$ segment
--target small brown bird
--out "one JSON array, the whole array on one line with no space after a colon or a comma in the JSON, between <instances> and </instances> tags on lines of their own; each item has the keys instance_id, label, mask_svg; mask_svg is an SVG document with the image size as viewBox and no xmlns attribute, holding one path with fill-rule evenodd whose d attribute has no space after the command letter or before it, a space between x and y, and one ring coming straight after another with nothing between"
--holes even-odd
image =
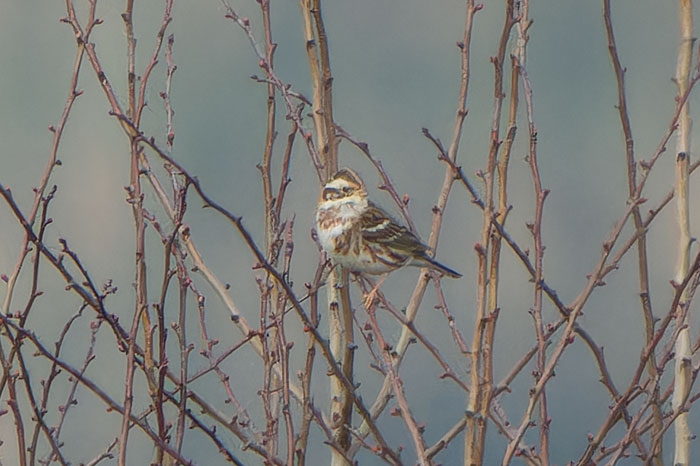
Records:
<instances>
[{"instance_id":1,"label":"small brown bird","mask_svg":"<svg viewBox=\"0 0 700 466\"><path fill-rule=\"evenodd\" d=\"M388 214L370 200L364 184L360 177L352 169L342 168L324 186L318 205L316 215L316 231L321 245L331 259L351 271L384 275L365 299L365 305L370 305L376 292L388 273L405 266L427 267L457 279L462 275L428 256L429 248L424 244L409 230L397 222Z\"/></svg>"}]
</instances>

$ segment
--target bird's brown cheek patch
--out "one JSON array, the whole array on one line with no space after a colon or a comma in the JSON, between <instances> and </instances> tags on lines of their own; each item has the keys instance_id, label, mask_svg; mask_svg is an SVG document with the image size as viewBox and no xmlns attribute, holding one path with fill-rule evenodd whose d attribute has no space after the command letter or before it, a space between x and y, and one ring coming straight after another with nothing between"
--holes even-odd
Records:
<instances>
[{"instance_id":1,"label":"bird's brown cheek patch","mask_svg":"<svg viewBox=\"0 0 700 466\"><path fill-rule=\"evenodd\" d=\"M321 220L321 227L324 229L331 229L336 226L342 223L342 219L332 218L328 218L330 219Z\"/></svg>"}]
</instances>

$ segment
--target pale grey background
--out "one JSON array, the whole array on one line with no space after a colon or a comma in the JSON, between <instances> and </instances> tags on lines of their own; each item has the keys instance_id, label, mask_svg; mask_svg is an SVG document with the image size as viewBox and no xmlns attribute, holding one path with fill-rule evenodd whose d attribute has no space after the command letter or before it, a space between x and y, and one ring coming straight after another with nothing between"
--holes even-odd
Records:
<instances>
[{"instance_id":1,"label":"pale grey background","mask_svg":"<svg viewBox=\"0 0 700 466\"><path fill-rule=\"evenodd\" d=\"M540 168L544 185L551 190L544 218L545 276L566 302L575 297L598 259L601 243L625 207L626 180L622 137L616 109L616 91L601 16L601 2L534 1L528 69L534 92ZM462 38L465 5L457 1L332 0L322 4L331 47L336 121L358 139L369 142L373 155L382 161L400 193L409 193L411 211L420 233L426 238L444 169L419 128L426 126L446 143L451 135L459 81L459 55L454 43ZM198 177L212 197L240 216L258 241L263 241L258 169L264 135L266 88L248 77L261 73L244 33L224 18L224 10L216 0L176 1L170 32L175 34L176 73L172 87L176 136L173 155ZM58 157L64 162L51 180L60 186L50 214L55 219L50 238L66 237L99 282L111 277L121 290L110 302L112 312L128 317L133 309L132 219L123 188L128 182L128 147L86 62L79 85L85 92L72 112ZM28 209L51 145L47 125L57 123L66 97L75 49L71 28L57 20L65 14L63 3L4 0L0 4L0 183L11 186L21 206ZM674 2L628 0L614 2L614 17L620 55L627 70L627 89L637 157L648 159L661 138L673 109L677 11ZM587 432L598 430L610 399L597 381L597 370L583 345L576 344L562 359L548 391L552 425L552 462L560 465L580 455ZM643 333L636 290L636 259L629 256L590 301L581 322L604 348L617 385L623 387L636 364ZM458 161L469 175L484 167L492 115L493 69L488 57L495 54L502 25L503 3L489 0L475 18L467 120ZM465 275L460 281L443 280L451 307L465 338L472 334L476 262L472 246L478 241L481 217L461 186L452 193L437 257ZM232 287L231 293L244 314L256 322L258 297L250 270L253 259L232 227L191 197L187 221L207 263ZM412 349L402 373L418 419L429 420L428 442L434 441L463 413L464 396L437 376L438 369L423 349ZM501 316L497 333L496 378L500 378L534 340L529 310L532 289L513 255L504 247ZM294 273L297 290L311 278L317 258L310 232L318 188L308 157L298 141L293 160L286 218L296 214ZM311 93L297 1L272 1L277 74L307 96ZM120 417L105 415L103 407L84 393L64 439L76 462L91 459L118 431ZM105 21L92 35L107 75L124 98L126 51L122 21L123 2L102 1L97 12ZM674 211L668 208L650 230L652 297L657 314L666 310L672 291L669 285L675 257ZM522 118L511 167L511 201L514 205L508 228L519 241L530 244L525 222L533 218L532 186L525 156L525 126ZM44 267L45 295L32 316L32 324L47 343L80 302ZM161 21L161 2L137 2L135 19L140 71L151 53L154 34ZM0 273L11 273L22 234L4 202L0 203ZM154 72L144 119L144 129L164 141L164 110L158 94L166 76L162 63ZM123 367L113 368L111 339L105 337L98 360L88 373L121 397ZM673 186L672 145L653 172L646 193L652 207ZM450 342L446 326L432 306L436 300L431 288L417 323L434 341ZM526 371L513 385L513 393L501 400L513 422L520 422L531 380ZM212 295L208 304L212 332L224 341L239 337L223 307ZM372 189L380 181L361 153L343 143L340 164L358 168ZM397 299L415 284L415 269L392 274L383 289ZM13 429L8 415L0 419L0 459L12 465ZM244 352L228 366L232 374L256 373L259 360ZM237 0L231 5L250 19L260 34L257 5L252 1ZM501 458L504 440L491 428L488 443L492 463ZM238 386L254 412L259 377ZM396 425L389 442L410 444L399 418L388 418L385 425ZM133 465L151 456L150 445L135 440L131 449ZM222 464L199 451L195 436L184 447L201 464ZM443 464L458 464L462 456L460 442L439 457ZM151 261L151 296L157 296L162 263ZM447 343L449 361L464 372L468 363ZM380 381L372 373L362 383L370 395ZM73 357L79 362L87 343L76 338ZM301 339L291 356L301 365L304 346ZM320 376L316 400L323 401L327 384ZM160 242L151 234L149 245L160 258ZM278 151L288 130L281 118ZM390 199L373 189L381 204L390 208ZM16 307L25 304L21 286L16 293ZM366 354L359 354L357 367L366 370ZM693 431L700 432L700 420L692 413ZM159 211L152 196L145 205ZM360 455L361 465L377 462ZM547 302L544 315L555 317Z\"/></svg>"}]
</instances>

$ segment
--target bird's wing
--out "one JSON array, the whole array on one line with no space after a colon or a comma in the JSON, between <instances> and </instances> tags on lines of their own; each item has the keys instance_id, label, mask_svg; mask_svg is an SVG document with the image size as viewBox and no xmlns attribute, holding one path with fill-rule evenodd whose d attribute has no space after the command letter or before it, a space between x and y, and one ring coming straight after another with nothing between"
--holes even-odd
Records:
<instances>
[{"instance_id":1,"label":"bird's wing","mask_svg":"<svg viewBox=\"0 0 700 466\"><path fill-rule=\"evenodd\" d=\"M362 215L360 220L362 231L362 235L365 240L383 244L388 247L410 253L422 255L428 248L409 230L399 224L388 214L379 207L370 202L368 207Z\"/></svg>"}]
</instances>

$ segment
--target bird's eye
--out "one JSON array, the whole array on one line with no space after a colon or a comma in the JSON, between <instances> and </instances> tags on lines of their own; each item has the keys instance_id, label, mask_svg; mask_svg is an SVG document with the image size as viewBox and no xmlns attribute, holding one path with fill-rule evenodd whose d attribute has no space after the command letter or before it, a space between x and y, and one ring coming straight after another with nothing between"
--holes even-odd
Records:
<instances>
[{"instance_id":1,"label":"bird's eye","mask_svg":"<svg viewBox=\"0 0 700 466\"><path fill-rule=\"evenodd\" d=\"M351 188L348 186L346 186L342 188L342 191L347 194L351 192Z\"/></svg>"},{"instance_id":2,"label":"bird's eye","mask_svg":"<svg viewBox=\"0 0 700 466\"><path fill-rule=\"evenodd\" d=\"M336 199L339 197L339 193L336 189L332 188L325 188L323 193L323 197L325 200L329 200Z\"/></svg>"}]
</instances>

